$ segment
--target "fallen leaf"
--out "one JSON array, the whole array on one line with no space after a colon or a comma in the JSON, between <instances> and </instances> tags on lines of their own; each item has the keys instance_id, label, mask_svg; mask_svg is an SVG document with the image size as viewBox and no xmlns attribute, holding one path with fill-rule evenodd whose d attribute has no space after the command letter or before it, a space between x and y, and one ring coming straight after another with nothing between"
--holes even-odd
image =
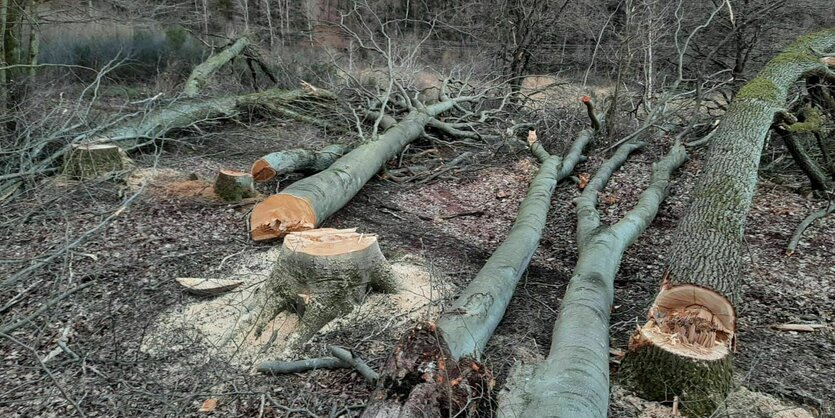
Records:
<instances>
[{"instance_id":1,"label":"fallen leaf","mask_svg":"<svg viewBox=\"0 0 835 418\"><path fill-rule=\"evenodd\" d=\"M219 401L215 398L210 398L206 400L205 400L202 405L198 412L211 412L215 410Z\"/></svg>"}]
</instances>

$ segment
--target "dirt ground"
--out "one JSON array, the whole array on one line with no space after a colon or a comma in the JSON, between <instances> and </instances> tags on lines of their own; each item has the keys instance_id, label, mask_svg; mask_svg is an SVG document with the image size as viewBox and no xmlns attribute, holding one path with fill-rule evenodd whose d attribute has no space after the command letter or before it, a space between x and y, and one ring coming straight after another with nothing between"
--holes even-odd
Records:
<instances>
[{"instance_id":1,"label":"dirt ground","mask_svg":"<svg viewBox=\"0 0 835 418\"><path fill-rule=\"evenodd\" d=\"M3 325L23 318L52 296L87 282L93 283L0 342L0 417L70 417L76 407L90 417L132 416L357 416L371 391L363 378L350 370L327 370L277 377L257 375L235 363L236 352L220 352L194 332L174 332L155 351L142 349L163 317L201 301L183 292L174 277L232 277L246 267L262 272L270 266L245 265L271 251L276 243L259 244L249 241L245 224L247 206L212 201L204 186L219 168L246 170L255 159L268 152L295 146L315 147L338 140L319 131L289 123L261 123L251 130L229 125L181 137L177 143L133 157L141 168L167 169L177 187L147 186L131 205L83 243L63 251L66 245L110 216L135 189L118 180L77 183L48 179L7 205L1 213L0 275L6 277L33 263L46 261L45 266L18 285L15 293L0 295L0 306L15 304L1 315ZM737 374L745 387L802 407L814 416L835 416L835 332L832 327L835 311L835 216L822 220L807 231L797 252L788 258L784 249L797 223L822 204L803 197L782 186L761 181L746 231L749 260L740 315L739 353L735 357ZM391 260L409 256L420 259L429 274L454 290L465 285L506 235L538 164L526 154L500 153L491 158L482 158L475 169L427 185L397 184L375 179L325 225L378 234L382 249ZM534 359L546 353L562 295L577 258L572 200L580 191L569 181L557 188L541 244L514 296L506 316L488 346L484 362L494 370L500 388L514 361ZM697 150L678 174L669 196L649 230L626 253L617 280L611 330L612 346L623 350L654 296L677 221L685 213L688 194L702 165L702 152ZM375 367L382 365L398 334L424 316L391 324L388 317L369 318L363 327L345 326L322 332L305 347L309 357L324 355L327 344L348 346ZM605 221L614 221L631 208L648 179L650 166L670 144L661 139L633 157L610 181L599 209ZM615 385L610 416L631 417L668 414L668 407L634 401ZM783 323L821 323L830 328L809 333L775 331L770 326ZM552 152L563 152L573 135L567 128L547 140ZM269 195L292 181L293 177L260 185L260 192ZM603 157L593 154L574 173L592 173ZM220 401L212 412L197 412L207 398ZM437 305L448 295L431 296Z\"/></svg>"}]
</instances>

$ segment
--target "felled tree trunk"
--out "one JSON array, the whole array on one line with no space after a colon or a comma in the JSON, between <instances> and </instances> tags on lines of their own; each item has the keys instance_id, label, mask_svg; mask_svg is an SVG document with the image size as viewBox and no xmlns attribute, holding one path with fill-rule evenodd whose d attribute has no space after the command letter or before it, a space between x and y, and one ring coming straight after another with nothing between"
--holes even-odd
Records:
<instances>
[{"instance_id":1,"label":"felled tree trunk","mask_svg":"<svg viewBox=\"0 0 835 418\"><path fill-rule=\"evenodd\" d=\"M251 172L253 178L259 182L269 181L276 176L296 172L319 172L329 167L337 160L351 150L352 146L337 144L333 144L316 151L301 148L277 152L266 155L258 160L252 165Z\"/></svg>"},{"instance_id":2,"label":"felled tree trunk","mask_svg":"<svg viewBox=\"0 0 835 418\"><path fill-rule=\"evenodd\" d=\"M270 197L256 205L253 209L250 221L250 232L253 240L262 240L278 238L289 232L315 228L351 200L359 191L380 169L386 162L423 133L424 126L437 115L453 108L459 102L471 100L471 96L459 98L447 100L409 112L406 117L375 140L359 146L336 161L328 168L316 174L295 182L277 194Z\"/></svg>"},{"instance_id":3,"label":"felled tree trunk","mask_svg":"<svg viewBox=\"0 0 835 418\"><path fill-rule=\"evenodd\" d=\"M731 363L730 359L736 328L735 321L728 324L718 318L735 311L734 306L739 303L739 279L742 274L743 234L757 179L757 172L764 140L776 114L784 110L788 90L797 80L814 73L831 73L814 53L835 46L835 28L800 38L768 63L756 77L743 86L733 101L711 140L704 169L693 192L689 209L679 225L669 253L668 266L647 322L631 339L630 348L621 366L623 382L645 398L662 401L678 397L684 413L694 416L708 416L719 407L730 389ZM689 290L687 300L679 300L681 286ZM675 296L675 304L668 303Z\"/></svg>"},{"instance_id":4,"label":"felled tree trunk","mask_svg":"<svg viewBox=\"0 0 835 418\"><path fill-rule=\"evenodd\" d=\"M256 108L281 113L283 109L294 108L305 104L316 107L328 106L335 97L331 92L321 89L313 91L304 89L292 90L271 89L255 93L211 99L179 101L160 109L156 109L146 114L135 116L101 133L100 136L117 144L125 150L135 148L158 138L175 129L182 129L202 121L220 118L229 118Z\"/></svg>"},{"instance_id":5,"label":"felled tree trunk","mask_svg":"<svg viewBox=\"0 0 835 418\"><path fill-rule=\"evenodd\" d=\"M489 369L477 362L493 332L503 316L519 280L526 269L538 245L550 206L551 197L558 182L568 176L581 157L582 151L594 135L594 130L586 129L581 132L565 159L550 155L536 139L535 133L529 137L532 152L542 164L521 205L515 222L503 243L494 252L476 276L448 308L435 325L430 323L422 324L408 332L400 341L385 365L363 417L383 417L422 416L445 417L474 411L492 388L492 379Z\"/></svg>"},{"instance_id":6,"label":"felled tree trunk","mask_svg":"<svg viewBox=\"0 0 835 418\"><path fill-rule=\"evenodd\" d=\"M206 85L213 74L227 63L239 55L250 45L250 41L248 37L242 36L233 43L222 50L218 53L211 56L205 61L194 68L191 73L184 86L183 91L184 95L191 97L197 96L202 88Z\"/></svg>"},{"instance_id":7,"label":"felled tree trunk","mask_svg":"<svg viewBox=\"0 0 835 418\"><path fill-rule=\"evenodd\" d=\"M124 169L123 158L119 147L112 144L85 144L80 145L74 145L69 153L65 157L63 173L71 178L82 179L94 178Z\"/></svg>"},{"instance_id":8,"label":"felled tree trunk","mask_svg":"<svg viewBox=\"0 0 835 418\"><path fill-rule=\"evenodd\" d=\"M574 418L607 417L609 390L609 319L614 293L614 280L624 252L651 223L666 195L672 173L686 160L687 156L683 146L676 144L665 158L654 164L650 184L642 194L636 206L614 225L603 227L596 209L598 197L613 172L625 162L631 152L642 147L643 143L628 143L620 147L614 156L603 164L575 202L578 220L577 233L579 256L575 270L562 301L559 317L554 326L549 356L541 363L533 365L517 365L499 402L499 417L544 416Z\"/></svg>"},{"instance_id":9,"label":"felled tree trunk","mask_svg":"<svg viewBox=\"0 0 835 418\"><path fill-rule=\"evenodd\" d=\"M375 234L359 234L352 229L342 230L325 228L288 234L284 239L280 255L267 282L267 314L263 318L270 319L283 310L291 310L300 316L299 326L288 340L288 346L306 342L320 329L334 319L349 313L370 289L382 292L395 292L397 287L388 263L381 252Z\"/></svg>"},{"instance_id":10,"label":"felled tree trunk","mask_svg":"<svg viewBox=\"0 0 835 418\"><path fill-rule=\"evenodd\" d=\"M254 187L254 182L253 178L250 174L231 170L220 170L214 184L214 190L216 195L226 201L238 201L245 198L255 197L257 193Z\"/></svg>"}]
</instances>

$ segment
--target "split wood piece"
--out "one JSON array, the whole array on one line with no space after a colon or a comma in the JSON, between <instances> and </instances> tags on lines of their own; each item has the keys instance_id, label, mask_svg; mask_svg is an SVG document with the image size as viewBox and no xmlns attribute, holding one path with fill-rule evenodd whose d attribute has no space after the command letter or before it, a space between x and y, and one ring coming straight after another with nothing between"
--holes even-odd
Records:
<instances>
[{"instance_id":1,"label":"split wood piece","mask_svg":"<svg viewBox=\"0 0 835 418\"><path fill-rule=\"evenodd\" d=\"M325 147L318 151L314 151L300 148L272 153L265 156L256 161L251 168L252 177L258 182L268 181L278 175L296 172L318 172L327 168L353 148L346 145L334 144Z\"/></svg>"},{"instance_id":2,"label":"split wood piece","mask_svg":"<svg viewBox=\"0 0 835 418\"><path fill-rule=\"evenodd\" d=\"M200 296L216 296L232 290L238 287L245 282L241 280L234 280L203 278L186 278L184 277L175 279L178 283L184 287L187 292Z\"/></svg>"},{"instance_id":3,"label":"split wood piece","mask_svg":"<svg viewBox=\"0 0 835 418\"><path fill-rule=\"evenodd\" d=\"M827 328L827 325L823 324L796 324L789 323L785 324L774 325L770 328L780 331L791 332L815 332L815 331Z\"/></svg>"},{"instance_id":4,"label":"split wood piece","mask_svg":"<svg viewBox=\"0 0 835 418\"><path fill-rule=\"evenodd\" d=\"M676 144L664 158L654 164L649 186L640 196L638 203L618 222L610 226L601 225L600 215L597 209L598 198L614 171L624 164L630 154L644 145L643 143L627 143L620 146L615 154L603 164L591 179L580 197L576 199L578 258L574 273L561 303L559 316L554 325L549 356L541 363L518 366L499 400L499 417L546 416L581 418L602 418L607 416L609 396L609 319L613 304L614 282L624 252L651 224L666 196L673 172L688 158L683 145Z\"/></svg>"},{"instance_id":5,"label":"split wood piece","mask_svg":"<svg viewBox=\"0 0 835 418\"><path fill-rule=\"evenodd\" d=\"M103 175L123 170L125 168L123 158L119 147L113 144L105 143L99 144L84 144L74 145L70 153L66 155L63 170L64 174L72 178L81 179L87 179L99 177Z\"/></svg>"},{"instance_id":6,"label":"split wood piece","mask_svg":"<svg viewBox=\"0 0 835 418\"><path fill-rule=\"evenodd\" d=\"M257 193L254 187L254 181L252 176L248 173L230 170L220 170L215 181L214 186L215 194L225 201L239 201L243 199L255 197Z\"/></svg>"},{"instance_id":7,"label":"split wood piece","mask_svg":"<svg viewBox=\"0 0 835 418\"><path fill-rule=\"evenodd\" d=\"M336 229L326 228L288 234L283 241L281 252L267 281L267 315L261 316L267 321L283 310L291 310L301 317L299 325L292 336L288 337L285 347L294 347L307 341L320 329L334 319L351 312L356 304L362 300L370 289L387 293L395 292L398 288L389 265L382 253L375 235L358 233L353 229Z\"/></svg>"},{"instance_id":8,"label":"split wood piece","mask_svg":"<svg viewBox=\"0 0 835 418\"><path fill-rule=\"evenodd\" d=\"M243 52L251 43L248 37L242 36L232 44L226 47L218 53L211 56L205 61L194 68L186 82L183 89L183 95L190 97L197 96L202 88L207 84L212 75L227 63Z\"/></svg>"},{"instance_id":9,"label":"split wood piece","mask_svg":"<svg viewBox=\"0 0 835 418\"><path fill-rule=\"evenodd\" d=\"M281 237L289 232L313 228L319 225L349 202L386 162L403 150L405 146L421 136L427 123L435 116L452 109L461 102L473 100L477 97L463 96L413 110L401 121L387 130L374 141L365 143L337 160L328 168L318 173L293 183L277 195L283 198L270 198L256 205L253 209L250 221L251 236L254 241Z\"/></svg>"},{"instance_id":10,"label":"split wood piece","mask_svg":"<svg viewBox=\"0 0 835 418\"><path fill-rule=\"evenodd\" d=\"M796 82L814 74L825 76L832 73L820 60L816 52L835 48L835 27L800 37L766 64L757 75L740 89L717 127L708 149L706 162L693 191L688 210L678 226L670 249L666 274L661 280L661 293L681 285L708 289L724 297L733 307L740 303L740 280L743 276L744 246L744 230L757 182L757 173L764 142L776 116L785 110L789 90ZM658 345L635 344L636 349L628 351L623 363L631 369L625 382L632 390L652 401L670 401L678 395L683 413L690 416L709 416L722 406L730 388L728 382L732 373L731 348L733 337L726 341L728 354L717 360L703 360L661 349ZM645 338L641 327L634 340L654 342ZM675 372L676 377L662 371Z\"/></svg>"},{"instance_id":11,"label":"split wood piece","mask_svg":"<svg viewBox=\"0 0 835 418\"><path fill-rule=\"evenodd\" d=\"M473 280L445 310L437 324L425 323L411 330L400 340L381 371L381 376L364 413L363 417L430 416L453 416L474 411L492 388L493 383L490 371L478 361L489 339L504 315L516 287L538 246L550 207L552 196L557 184L569 175L581 157L582 151L595 134L592 129L582 130L565 159L550 155L536 138L535 132L529 135L529 143L532 153L542 164L531 184L526 197L521 204L515 222L506 238L486 262Z\"/></svg>"}]
</instances>

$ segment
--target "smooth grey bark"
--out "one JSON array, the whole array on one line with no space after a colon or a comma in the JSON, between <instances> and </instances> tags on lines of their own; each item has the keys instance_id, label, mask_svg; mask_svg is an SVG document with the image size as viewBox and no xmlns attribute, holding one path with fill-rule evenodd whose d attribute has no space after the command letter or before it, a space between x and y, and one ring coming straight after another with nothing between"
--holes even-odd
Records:
<instances>
[{"instance_id":1,"label":"smooth grey bark","mask_svg":"<svg viewBox=\"0 0 835 418\"><path fill-rule=\"evenodd\" d=\"M534 133L528 133L532 153L542 164L520 206L515 222L507 236L471 282L446 309L437 324L422 324L409 331L401 340L383 368L380 381L363 416L368 417L423 416L453 416L460 413L471 414L491 387L492 377L488 368L477 361L488 341L504 314L520 278L526 269L537 248L551 204L551 198L558 182L568 176L580 159L583 150L595 134L594 129L583 129L564 159L549 154L537 140Z\"/></svg>"},{"instance_id":2,"label":"smooth grey bark","mask_svg":"<svg viewBox=\"0 0 835 418\"><path fill-rule=\"evenodd\" d=\"M394 157L408 144L422 135L424 128L435 116L452 109L458 103L475 99L477 97L459 97L416 109L411 110L401 121L387 130L375 140L359 146L336 161L328 168L318 173L295 182L277 194L255 206L251 220L251 229L253 239L267 239L280 237L292 230L307 229L318 226L351 200L388 160ZM273 203L282 199L290 199L306 206L307 218L313 219L299 219L296 211L286 211L281 206Z\"/></svg>"},{"instance_id":3,"label":"smooth grey bark","mask_svg":"<svg viewBox=\"0 0 835 418\"><path fill-rule=\"evenodd\" d=\"M683 145L676 144L662 160L654 164L649 186L641 195L637 205L614 225L602 227L597 209L598 193L602 191L613 172L623 164L632 152L643 147L644 143L629 143L619 147L614 156L603 164L575 202L578 221L577 225L578 261L561 304L560 314L554 326L550 351L546 360L539 364L518 366L506 392L500 395L499 417L547 416L552 417L606 417L608 409L609 389L609 320L614 294L614 280L624 252L651 223L666 196L672 173L688 158Z\"/></svg>"},{"instance_id":4,"label":"smooth grey bark","mask_svg":"<svg viewBox=\"0 0 835 418\"><path fill-rule=\"evenodd\" d=\"M300 148L276 152L265 155L255 162L250 170L254 179L259 182L267 181L277 176L295 172L318 172L330 167L334 162L351 150L353 146L337 144L331 144L318 151Z\"/></svg>"}]
</instances>

